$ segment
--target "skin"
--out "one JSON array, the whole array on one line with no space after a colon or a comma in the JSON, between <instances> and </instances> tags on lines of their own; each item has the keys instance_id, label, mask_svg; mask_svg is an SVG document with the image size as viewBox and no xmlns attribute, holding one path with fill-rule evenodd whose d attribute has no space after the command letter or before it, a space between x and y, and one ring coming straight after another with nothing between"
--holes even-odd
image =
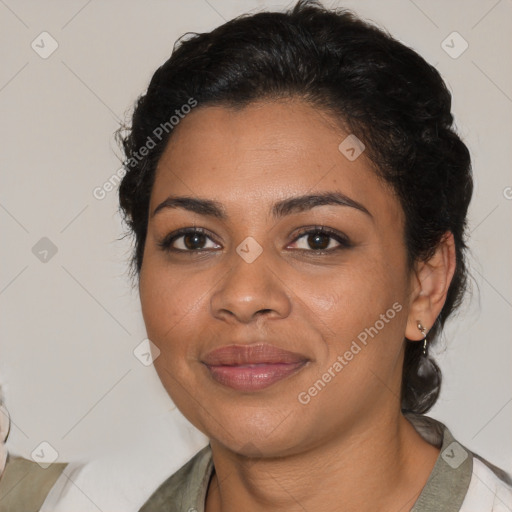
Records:
<instances>
[{"instance_id":1,"label":"skin","mask_svg":"<svg viewBox=\"0 0 512 512\"><path fill-rule=\"evenodd\" d=\"M422 341L417 321L429 329L442 309L455 266L453 237L447 232L431 260L408 267L403 235L404 215L397 197L374 173L365 153L351 162L337 148L348 134L327 114L298 100L257 102L238 110L217 106L198 107L178 124L159 162L150 201L150 213L170 195L209 199L221 202L227 216L224 220L178 208L165 208L150 217L139 284L142 310L149 337L162 352L154 364L165 388L184 416L210 438L215 470L207 492L206 512L322 510L385 511L409 511L426 483L440 450L424 441L400 412L400 391L405 339ZM305 356L310 360L299 372L257 392L237 392L214 381L200 359L210 350L233 343L248 344L265 341ZM306 406L297 399L299 392L308 390L365 329L371 326L397 302L403 307ZM323 205L274 219L270 213L273 203L296 195L338 191L365 206L369 214L349 206ZM326 226L347 236L352 246L317 255L318 243L298 234L301 227ZM167 252L157 245L165 236L181 228L197 226L206 229L209 236L194 243L188 253ZM254 238L264 251L250 264L240 257L235 248L248 237ZM329 249L341 246L334 238L321 239ZM184 237L175 240L174 247L186 249ZM194 247L208 249L200 253Z\"/></svg>"}]
</instances>

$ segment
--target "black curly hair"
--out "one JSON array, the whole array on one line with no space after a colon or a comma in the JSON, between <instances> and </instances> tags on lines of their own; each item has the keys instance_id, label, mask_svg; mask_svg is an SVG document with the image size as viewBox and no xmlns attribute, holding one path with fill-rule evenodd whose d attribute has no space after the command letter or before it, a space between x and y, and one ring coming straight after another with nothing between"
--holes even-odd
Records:
<instances>
[{"instance_id":1,"label":"black curly hair","mask_svg":"<svg viewBox=\"0 0 512 512\"><path fill-rule=\"evenodd\" d=\"M456 250L456 268L443 309L429 332L430 345L436 341L449 315L459 306L465 291L468 275L465 262L466 216L473 189L470 153L454 129L450 94L438 71L415 52L375 25L359 18L351 11L344 9L326 9L316 1L302 0L286 12L262 12L238 17L205 34L188 33L178 40L169 59L154 72L146 93L137 99L130 126L121 126L115 134L124 151L126 173L119 187L120 211L128 228L127 235L134 235L135 245L131 261L132 277L140 276L147 228L149 202L157 164L175 125L194 105L222 105L241 108L254 101L298 98L337 117L342 127L362 140L376 173L392 187L400 201L406 217L404 237L411 266L430 257L447 231L453 233ZM426 413L440 396L441 371L430 355L422 356L422 343L406 343L402 382L401 403L403 412Z\"/></svg>"}]
</instances>

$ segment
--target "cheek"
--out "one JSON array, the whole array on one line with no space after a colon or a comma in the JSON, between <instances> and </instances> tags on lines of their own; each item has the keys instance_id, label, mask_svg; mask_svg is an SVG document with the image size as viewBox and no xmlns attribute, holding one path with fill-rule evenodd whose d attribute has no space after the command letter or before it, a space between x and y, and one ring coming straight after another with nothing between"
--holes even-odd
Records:
<instances>
[{"instance_id":1,"label":"cheek","mask_svg":"<svg viewBox=\"0 0 512 512\"><path fill-rule=\"evenodd\" d=\"M194 360L196 347L192 340L197 339L197 313L204 308L204 288L197 282L197 278L187 276L160 263L157 258L150 255L144 262L141 272L139 289L142 312L148 338L158 347L160 353L154 362L154 367L170 397L182 412L187 411L190 407L190 398L182 383L187 382L187 386L196 378L186 361Z\"/></svg>"},{"instance_id":2,"label":"cheek","mask_svg":"<svg viewBox=\"0 0 512 512\"><path fill-rule=\"evenodd\" d=\"M156 258L148 257L145 261L141 270L139 291L143 317L149 339L155 343L162 352L166 352L170 350L177 350L186 345L185 341L186 337L186 326L194 323L194 316L204 305L204 287L194 276L185 276L176 269L172 270L159 262Z\"/></svg>"},{"instance_id":3,"label":"cheek","mask_svg":"<svg viewBox=\"0 0 512 512\"><path fill-rule=\"evenodd\" d=\"M295 286L300 292L300 296L315 315L328 326L332 326L337 333L339 329L349 329L349 326L358 326L363 328L373 323L397 301L402 303L406 294L406 280L399 264L389 265L375 258L366 258L354 258L350 264L345 266L341 265L323 276L296 276L301 282Z\"/></svg>"},{"instance_id":4,"label":"cheek","mask_svg":"<svg viewBox=\"0 0 512 512\"><path fill-rule=\"evenodd\" d=\"M324 338L326 351L322 366L329 367L337 357L347 355L351 369L342 373L357 381L368 378L369 372L387 380L390 375L396 372L397 359L401 350L406 321L407 286L405 263L398 254L394 260L388 254L386 258L371 254L355 258L345 267L341 266L327 276L315 280L305 279L300 283L301 296L305 298L308 311Z\"/></svg>"},{"instance_id":5,"label":"cheek","mask_svg":"<svg viewBox=\"0 0 512 512\"><path fill-rule=\"evenodd\" d=\"M376 406L380 401L388 399L394 400L394 391L400 380L401 370L400 361L406 317L404 277L384 273L384 265L370 265L352 266L344 271L340 269L324 282L316 282L317 286L306 280L302 287L302 295L306 297L317 329L321 330L325 345L314 374L301 391L306 398L311 397L311 404L315 414L322 415L322 411L329 403L334 409L342 404L346 411L355 411Z\"/></svg>"}]
</instances>

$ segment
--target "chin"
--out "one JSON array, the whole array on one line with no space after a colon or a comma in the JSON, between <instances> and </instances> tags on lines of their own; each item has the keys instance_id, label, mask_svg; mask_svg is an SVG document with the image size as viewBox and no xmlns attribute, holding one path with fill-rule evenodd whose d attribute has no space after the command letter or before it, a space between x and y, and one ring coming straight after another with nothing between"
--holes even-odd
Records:
<instances>
[{"instance_id":1,"label":"chin","mask_svg":"<svg viewBox=\"0 0 512 512\"><path fill-rule=\"evenodd\" d=\"M234 407L222 414L217 414L218 423L209 418L203 418L206 423L203 431L213 444L218 443L232 451L248 457L266 457L283 456L294 452L296 447L300 442L300 433L297 428L297 421L293 421L294 415L290 410L282 409L280 414L276 414L275 410L264 409L258 410L254 407ZM223 425L230 425L224 429Z\"/></svg>"}]
</instances>

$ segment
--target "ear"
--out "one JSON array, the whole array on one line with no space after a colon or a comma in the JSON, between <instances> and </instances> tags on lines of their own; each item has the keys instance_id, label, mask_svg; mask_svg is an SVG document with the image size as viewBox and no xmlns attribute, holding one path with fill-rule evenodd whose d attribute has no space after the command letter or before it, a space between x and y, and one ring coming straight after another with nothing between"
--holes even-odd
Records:
<instances>
[{"instance_id":1,"label":"ear","mask_svg":"<svg viewBox=\"0 0 512 512\"><path fill-rule=\"evenodd\" d=\"M422 324L428 332L432 327L444 306L449 287L455 271L456 263L455 244L453 234L448 231L443 236L439 243L433 256L427 262L418 262L411 277L411 289L410 304L405 334L406 338L412 341L419 341L423 339L423 335L418 328L418 322Z\"/></svg>"}]
</instances>

